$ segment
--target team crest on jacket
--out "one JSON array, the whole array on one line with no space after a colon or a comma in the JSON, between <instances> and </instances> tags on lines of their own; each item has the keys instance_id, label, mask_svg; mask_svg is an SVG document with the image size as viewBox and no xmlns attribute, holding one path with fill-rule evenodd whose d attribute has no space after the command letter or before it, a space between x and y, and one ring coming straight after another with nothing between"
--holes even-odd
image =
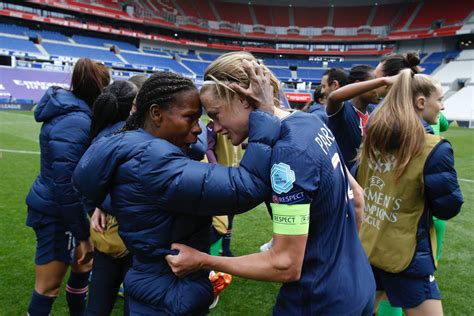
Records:
<instances>
[{"instance_id":1,"label":"team crest on jacket","mask_svg":"<svg viewBox=\"0 0 474 316\"><path fill-rule=\"evenodd\" d=\"M290 191L293 187L293 183L295 182L295 174L293 170L291 170L290 166L282 162L273 165L271 171L271 182L273 191L278 194L286 193Z\"/></svg>"}]
</instances>

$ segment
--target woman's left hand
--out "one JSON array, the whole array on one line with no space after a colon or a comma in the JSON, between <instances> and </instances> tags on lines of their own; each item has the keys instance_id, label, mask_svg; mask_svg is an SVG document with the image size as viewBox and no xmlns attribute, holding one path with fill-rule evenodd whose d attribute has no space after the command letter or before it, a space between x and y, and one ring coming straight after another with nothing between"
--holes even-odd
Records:
<instances>
[{"instance_id":1,"label":"woman's left hand","mask_svg":"<svg viewBox=\"0 0 474 316\"><path fill-rule=\"evenodd\" d=\"M206 254L199 251L195 249L182 244L173 243L171 246L171 249L180 251L177 255L169 255L165 256L166 261L167 259L168 264L175 275L181 278L191 273L201 269L203 261L202 259Z\"/></svg>"},{"instance_id":2,"label":"woman's left hand","mask_svg":"<svg viewBox=\"0 0 474 316\"><path fill-rule=\"evenodd\" d=\"M246 90L236 83L229 84L230 88L237 92L240 96L245 98L254 108L273 114L274 112L274 89L271 83L271 77L269 72L264 69L265 68L254 61L242 60L243 67L249 77L250 85Z\"/></svg>"}]
</instances>

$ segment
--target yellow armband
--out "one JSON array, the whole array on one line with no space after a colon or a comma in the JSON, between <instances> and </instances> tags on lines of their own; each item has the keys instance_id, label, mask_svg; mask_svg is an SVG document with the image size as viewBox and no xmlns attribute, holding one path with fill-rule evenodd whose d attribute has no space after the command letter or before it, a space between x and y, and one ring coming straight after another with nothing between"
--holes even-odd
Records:
<instances>
[{"instance_id":1,"label":"yellow armband","mask_svg":"<svg viewBox=\"0 0 474 316\"><path fill-rule=\"evenodd\" d=\"M310 208L310 204L275 204L271 204L273 215L273 232L278 234L287 235L304 235L308 233L309 229Z\"/></svg>"}]
</instances>

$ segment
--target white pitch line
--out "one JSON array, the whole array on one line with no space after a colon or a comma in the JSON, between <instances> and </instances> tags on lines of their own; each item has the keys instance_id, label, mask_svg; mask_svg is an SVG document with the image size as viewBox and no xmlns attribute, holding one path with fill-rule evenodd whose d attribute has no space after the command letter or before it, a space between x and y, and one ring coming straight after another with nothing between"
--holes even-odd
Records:
<instances>
[{"instance_id":1,"label":"white pitch line","mask_svg":"<svg viewBox=\"0 0 474 316\"><path fill-rule=\"evenodd\" d=\"M474 183L474 180L460 178L458 180L463 182Z\"/></svg>"},{"instance_id":2,"label":"white pitch line","mask_svg":"<svg viewBox=\"0 0 474 316\"><path fill-rule=\"evenodd\" d=\"M33 151L18 150L4 149L0 148L0 152L16 153L21 154L30 154L39 155L40 153L41 152Z\"/></svg>"}]
</instances>

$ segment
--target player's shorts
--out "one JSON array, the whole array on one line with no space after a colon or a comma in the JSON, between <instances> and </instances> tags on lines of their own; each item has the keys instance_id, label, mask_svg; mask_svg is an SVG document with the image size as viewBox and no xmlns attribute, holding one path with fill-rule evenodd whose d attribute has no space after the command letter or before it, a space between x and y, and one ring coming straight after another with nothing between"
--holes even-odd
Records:
<instances>
[{"instance_id":1,"label":"player's shorts","mask_svg":"<svg viewBox=\"0 0 474 316\"><path fill-rule=\"evenodd\" d=\"M43 265L53 261L59 261L69 265L73 263L75 254L76 242L72 235L62 223L51 217L41 215L30 209L28 213L27 225L32 227L36 234L37 245L36 249L35 262L36 265Z\"/></svg>"},{"instance_id":2,"label":"player's shorts","mask_svg":"<svg viewBox=\"0 0 474 316\"><path fill-rule=\"evenodd\" d=\"M372 266L377 287L377 291L385 291L390 303L393 307L412 308L417 307L425 301L430 299L441 300L441 294L434 276L432 275L417 278L412 276L407 276L402 273L389 273Z\"/></svg>"}]
</instances>

